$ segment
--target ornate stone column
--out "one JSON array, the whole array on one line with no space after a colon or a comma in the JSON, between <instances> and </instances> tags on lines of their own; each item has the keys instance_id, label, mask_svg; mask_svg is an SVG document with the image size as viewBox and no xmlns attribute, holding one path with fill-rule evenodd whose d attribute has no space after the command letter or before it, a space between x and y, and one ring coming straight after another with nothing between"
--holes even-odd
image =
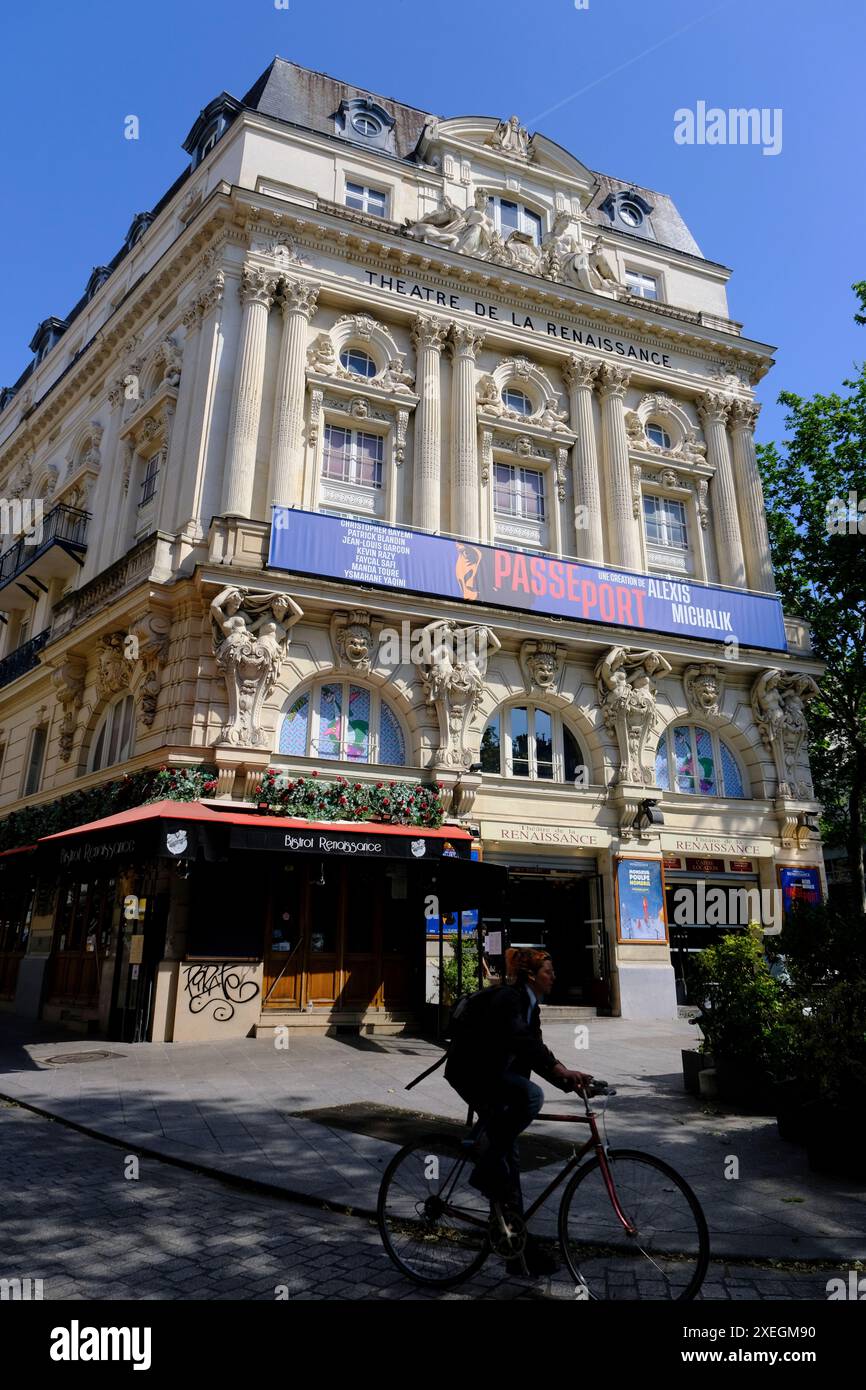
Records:
<instances>
[{"instance_id":1,"label":"ornate stone column","mask_svg":"<svg viewBox=\"0 0 866 1390\"><path fill-rule=\"evenodd\" d=\"M268 317L275 291L275 276L259 267L244 267L240 289L243 310L228 437L221 511L226 515L249 517L252 505L257 442L261 410Z\"/></svg>"},{"instance_id":2,"label":"ornate stone column","mask_svg":"<svg viewBox=\"0 0 866 1390\"><path fill-rule=\"evenodd\" d=\"M186 435L183 443L177 511L178 529L186 527L196 536L203 535L207 519L219 511L218 480L208 476L207 461L211 445L211 429L220 357L223 349L222 320L225 280L223 270L217 270L205 283L190 309L189 332L196 334L196 351L192 391Z\"/></svg>"},{"instance_id":3,"label":"ornate stone column","mask_svg":"<svg viewBox=\"0 0 866 1390\"><path fill-rule=\"evenodd\" d=\"M642 557L637 519L634 514L634 504L624 412L624 397L631 375L626 369L616 364L605 363L598 370L597 380L602 412L602 437L606 479L608 542L612 562L630 570L642 570Z\"/></svg>"},{"instance_id":4,"label":"ornate stone column","mask_svg":"<svg viewBox=\"0 0 866 1390\"><path fill-rule=\"evenodd\" d=\"M302 434L306 385L305 375L308 327L317 304L318 288L302 281L285 280L282 287L281 304L283 329L277 375L273 423L268 493L268 504L299 506L302 500L303 450Z\"/></svg>"},{"instance_id":5,"label":"ornate stone column","mask_svg":"<svg viewBox=\"0 0 866 1390\"><path fill-rule=\"evenodd\" d=\"M415 416L415 437L413 483L413 525L423 531L438 532L441 526L440 479L441 432L440 367L441 351L447 332L447 326L442 320L418 314L413 324L412 339L417 354L416 388L420 397Z\"/></svg>"},{"instance_id":6,"label":"ornate stone column","mask_svg":"<svg viewBox=\"0 0 866 1390\"><path fill-rule=\"evenodd\" d=\"M592 390L598 371L598 365L577 354L573 354L563 366L563 376L569 391L571 427L576 436L573 448L573 468L575 515L576 553L579 558L595 563L604 563L604 530L598 461L593 414Z\"/></svg>"},{"instance_id":7,"label":"ornate stone column","mask_svg":"<svg viewBox=\"0 0 866 1390\"><path fill-rule=\"evenodd\" d=\"M774 593L775 587L771 562L763 492L755 454L753 431L760 411L758 402L736 400L731 404L730 425L733 448L733 471L735 490L738 500L746 572L749 588Z\"/></svg>"},{"instance_id":8,"label":"ornate stone column","mask_svg":"<svg viewBox=\"0 0 866 1390\"><path fill-rule=\"evenodd\" d=\"M478 464L475 377L475 358L485 339L470 326L452 323L449 338L453 362L451 398L451 496L452 502L451 529L464 539L478 540L480 535L480 486Z\"/></svg>"},{"instance_id":9,"label":"ornate stone column","mask_svg":"<svg viewBox=\"0 0 866 1390\"><path fill-rule=\"evenodd\" d=\"M746 574L726 426L730 403L728 398L716 392L707 392L699 403L698 410L706 440L708 461L716 470L711 486L713 520L720 580L724 584L736 587L745 587Z\"/></svg>"}]
</instances>

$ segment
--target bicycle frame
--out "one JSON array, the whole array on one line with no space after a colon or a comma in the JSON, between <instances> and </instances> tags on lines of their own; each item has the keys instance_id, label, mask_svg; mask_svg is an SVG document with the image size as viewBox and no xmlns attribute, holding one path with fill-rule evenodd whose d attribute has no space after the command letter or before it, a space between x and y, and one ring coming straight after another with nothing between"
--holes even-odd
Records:
<instances>
[{"instance_id":1,"label":"bicycle frame","mask_svg":"<svg viewBox=\"0 0 866 1390\"><path fill-rule=\"evenodd\" d=\"M591 1109L585 1097L586 1115L549 1114L544 1116L546 1121L587 1123L592 1133L579 1152L575 1152L560 1172L523 1214L527 1223L532 1217L580 1164L585 1154L591 1149L595 1149L607 1192L617 1218L627 1235L637 1235L637 1229L624 1214L619 1203L605 1149L597 1128L595 1111Z\"/></svg>"}]
</instances>

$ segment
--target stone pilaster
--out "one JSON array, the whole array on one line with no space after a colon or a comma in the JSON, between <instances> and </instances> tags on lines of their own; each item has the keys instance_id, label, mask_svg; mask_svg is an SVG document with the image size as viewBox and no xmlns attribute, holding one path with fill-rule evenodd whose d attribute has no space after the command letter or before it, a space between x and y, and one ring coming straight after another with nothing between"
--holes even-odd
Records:
<instances>
[{"instance_id":1,"label":"stone pilaster","mask_svg":"<svg viewBox=\"0 0 866 1390\"><path fill-rule=\"evenodd\" d=\"M415 438L413 480L413 525L421 530L439 532L441 524L441 480L440 476L441 436L440 360L442 347L447 333L447 325L438 319L419 314L413 323L412 338L417 358L416 384L419 400L414 422Z\"/></svg>"},{"instance_id":2,"label":"stone pilaster","mask_svg":"<svg viewBox=\"0 0 866 1390\"><path fill-rule=\"evenodd\" d=\"M303 459L302 436L306 385L305 370L309 322L317 306L318 288L302 281L286 280L283 284L280 304L283 318L283 328L278 368L273 423L268 496L269 505L300 506L302 499Z\"/></svg>"},{"instance_id":3,"label":"stone pilaster","mask_svg":"<svg viewBox=\"0 0 866 1390\"><path fill-rule=\"evenodd\" d=\"M698 410L706 440L708 461L715 469L711 490L713 520L720 580L723 584L735 587L744 587L747 582L726 425L730 404L730 399L716 392L707 392L699 403Z\"/></svg>"},{"instance_id":4,"label":"stone pilaster","mask_svg":"<svg viewBox=\"0 0 866 1390\"><path fill-rule=\"evenodd\" d=\"M451 400L451 495L452 501L451 530L465 539L478 540L480 531L480 487L478 461L475 378L476 355L483 343L483 336L468 326L452 323L449 340L453 361Z\"/></svg>"},{"instance_id":5,"label":"stone pilaster","mask_svg":"<svg viewBox=\"0 0 866 1390\"><path fill-rule=\"evenodd\" d=\"M268 317L273 301L276 281L274 275L258 267L244 267L240 289L243 311L228 436L221 511L223 515L249 517L252 505L257 443L261 411Z\"/></svg>"},{"instance_id":6,"label":"stone pilaster","mask_svg":"<svg viewBox=\"0 0 866 1390\"><path fill-rule=\"evenodd\" d=\"M204 527L211 514L218 512L220 504L216 479L209 483L213 496L206 497L207 473L206 462L211 445L211 426L223 339L221 318L224 300L225 278L223 271L219 269L203 286L185 319L190 335L195 334L195 356L193 365L192 392L186 434L181 455L182 463L177 508L178 529L191 526L197 535L203 534Z\"/></svg>"},{"instance_id":7,"label":"stone pilaster","mask_svg":"<svg viewBox=\"0 0 866 1390\"><path fill-rule=\"evenodd\" d=\"M576 553L580 559L595 563L604 563L604 530L598 461L593 414L592 392L599 366L587 358L573 354L564 365L563 374L569 393L571 427L576 436L573 448L573 468L575 515Z\"/></svg>"},{"instance_id":8,"label":"stone pilaster","mask_svg":"<svg viewBox=\"0 0 866 1390\"><path fill-rule=\"evenodd\" d=\"M612 562L630 570L639 571L643 568L638 521L635 516L624 408L624 396L630 380L630 372L616 364L605 363L599 369L597 379L602 415L602 438L606 480L608 539Z\"/></svg>"},{"instance_id":9,"label":"stone pilaster","mask_svg":"<svg viewBox=\"0 0 866 1390\"><path fill-rule=\"evenodd\" d=\"M754 447L754 428L760 409L758 402L734 400L730 413L730 428L733 447L733 473L735 490L738 502L747 581L750 588L766 592L774 592L775 588L771 562L763 492Z\"/></svg>"}]
</instances>

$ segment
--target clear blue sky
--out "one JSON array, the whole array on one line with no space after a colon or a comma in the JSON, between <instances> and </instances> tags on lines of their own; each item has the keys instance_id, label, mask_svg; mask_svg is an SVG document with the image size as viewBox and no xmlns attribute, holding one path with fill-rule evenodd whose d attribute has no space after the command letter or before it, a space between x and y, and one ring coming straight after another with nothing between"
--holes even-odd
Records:
<instances>
[{"instance_id":1,"label":"clear blue sky","mask_svg":"<svg viewBox=\"0 0 866 1390\"><path fill-rule=\"evenodd\" d=\"M861 0L729 0L589 0L588 10L576 10L574 0L438 0L435 5L402 0L290 0L286 11L269 0L151 0L136 5L97 0L78 3L7 7L0 60L4 114L0 147L6 208L0 226L0 262L5 268L0 291L0 385L13 382L29 360L27 344L40 319L65 315L82 292L91 268L114 255L135 212L151 207L188 162L180 146L201 107L223 89L240 98L276 54L442 115L516 113L595 169L671 194L705 255L732 267L730 311L753 337L778 346L778 365L758 389L764 406L757 437L781 437L783 415L774 398L784 387L804 394L835 389L866 352L866 329L854 326L851 282L866 278L863 55L866 48L866 9ZM709 106L782 108L783 150L771 158L755 146L685 146L674 143L674 111L704 100ZM139 115L141 139L123 139L124 116Z\"/></svg>"}]
</instances>

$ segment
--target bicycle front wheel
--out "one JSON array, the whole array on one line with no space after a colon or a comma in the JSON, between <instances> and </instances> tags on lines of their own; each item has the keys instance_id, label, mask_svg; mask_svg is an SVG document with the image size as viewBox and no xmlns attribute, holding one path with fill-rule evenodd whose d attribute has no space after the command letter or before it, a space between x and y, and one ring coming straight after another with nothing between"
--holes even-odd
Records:
<instances>
[{"instance_id":1,"label":"bicycle front wheel","mask_svg":"<svg viewBox=\"0 0 866 1390\"><path fill-rule=\"evenodd\" d=\"M438 1136L432 1136L402 1148L392 1159L383 1176L378 1198L377 1217L381 1237L389 1256L404 1275L419 1284L444 1288L453 1286L472 1276L482 1266L490 1249L488 1235L490 1217L488 1200L467 1184L474 1163L471 1154L459 1140Z\"/></svg>"},{"instance_id":2,"label":"bicycle front wheel","mask_svg":"<svg viewBox=\"0 0 866 1390\"><path fill-rule=\"evenodd\" d=\"M652 1156L629 1150L608 1150L607 1158L617 1202L631 1229L627 1231L615 1211L598 1157L579 1168L565 1190L559 1212L559 1236L566 1264L586 1297L602 1300L691 1300L696 1296L705 1276L709 1260L709 1232L700 1204L686 1181L664 1162Z\"/></svg>"}]
</instances>

